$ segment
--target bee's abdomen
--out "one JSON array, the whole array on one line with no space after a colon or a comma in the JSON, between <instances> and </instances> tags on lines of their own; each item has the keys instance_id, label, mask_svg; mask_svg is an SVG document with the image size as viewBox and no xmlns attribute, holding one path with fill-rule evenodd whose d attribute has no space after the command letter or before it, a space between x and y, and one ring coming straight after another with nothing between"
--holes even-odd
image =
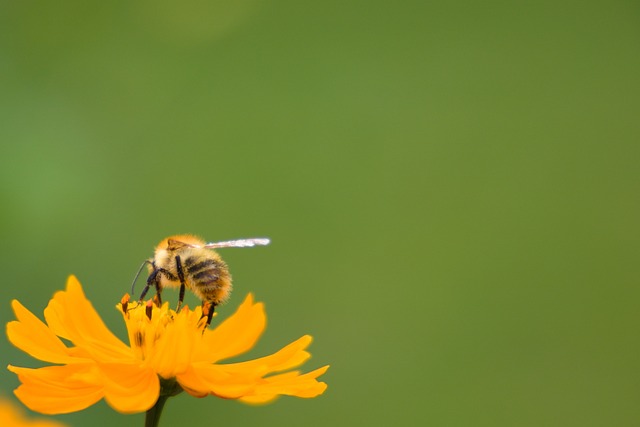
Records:
<instances>
[{"instance_id":1,"label":"bee's abdomen","mask_svg":"<svg viewBox=\"0 0 640 427\"><path fill-rule=\"evenodd\" d=\"M204 300L210 301L217 304L225 301L229 295L231 286L227 265L222 260L210 259L200 260L189 257L184 262L187 274L191 282L192 290Z\"/></svg>"},{"instance_id":2,"label":"bee's abdomen","mask_svg":"<svg viewBox=\"0 0 640 427\"><path fill-rule=\"evenodd\" d=\"M199 271L191 276L194 282L201 286L205 286L218 281L220 277L220 270L217 268L211 268Z\"/></svg>"},{"instance_id":3,"label":"bee's abdomen","mask_svg":"<svg viewBox=\"0 0 640 427\"><path fill-rule=\"evenodd\" d=\"M214 259L205 259L200 261L195 257L189 257L184 261L184 265L187 271L187 273L192 275L197 273L203 270L216 266L219 262Z\"/></svg>"}]
</instances>

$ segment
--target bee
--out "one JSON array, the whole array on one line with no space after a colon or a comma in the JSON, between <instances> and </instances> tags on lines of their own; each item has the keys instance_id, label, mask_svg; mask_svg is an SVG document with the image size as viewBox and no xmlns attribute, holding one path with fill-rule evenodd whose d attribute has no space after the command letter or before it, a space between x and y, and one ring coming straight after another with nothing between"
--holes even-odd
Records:
<instances>
[{"instance_id":1,"label":"bee","mask_svg":"<svg viewBox=\"0 0 640 427\"><path fill-rule=\"evenodd\" d=\"M157 303L161 305L161 293L164 288L171 287L179 287L179 297L176 313L181 308L187 288L202 301L203 309L203 318L206 311L207 321L206 326L210 324L216 306L225 302L229 298L232 288L231 277L227 265L214 249L233 247L250 247L269 244L270 240L266 238L256 238L207 243L198 237L191 235L175 235L164 239L156 246L153 258L144 261L134 279L132 286L133 295L135 283L144 266L148 264L149 275L145 287L140 296L141 302L151 287L156 287Z\"/></svg>"}]
</instances>

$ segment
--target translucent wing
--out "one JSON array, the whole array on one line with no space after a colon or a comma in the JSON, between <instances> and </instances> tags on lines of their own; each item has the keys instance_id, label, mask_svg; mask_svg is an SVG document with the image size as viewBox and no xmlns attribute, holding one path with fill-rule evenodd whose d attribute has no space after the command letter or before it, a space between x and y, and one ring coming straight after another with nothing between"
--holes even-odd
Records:
<instances>
[{"instance_id":1,"label":"translucent wing","mask_svg":"<svg viewBox=\"0 0 640 427\"><path fill-rule=\"evenodd\" d=\"M250 239L243 239L226 241L209 243L206 244L202 247L212 249L217 248L240 247L251 247L259 245L267 245L270 243L270 239L266 238L252 238Z\"/></svg>"}]
</instances>

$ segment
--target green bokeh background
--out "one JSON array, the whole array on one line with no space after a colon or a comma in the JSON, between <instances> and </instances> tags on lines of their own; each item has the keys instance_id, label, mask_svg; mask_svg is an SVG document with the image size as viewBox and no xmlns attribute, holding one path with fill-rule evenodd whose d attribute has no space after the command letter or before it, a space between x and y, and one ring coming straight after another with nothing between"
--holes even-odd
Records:
<instances>
[{"instance_id":1,"label":"green bokeh background","mask_svg":"<svg viewBox=\"0 0 640 427\"><path fill-rule=\"evenodd\" d=\"M105 322L124 339L124 328L114 305L128 289L136 268L163 236L187 232L215 240L265 235L274 240L270 247L223 251L235 279L235 294L218 319L230 314L249 291L266 303L269 327L250 357L266 354L308 332L315 337L306 371L330 363L327 393L314 400L284 398L268 406L253 407L214 398L196 399L183 395L168 401L161 425L351 426L640 426L639 258L640 218L640 9L635 1L490 2L197 0L103 2L2 2L0 8L0 220L2 277L0 321L13 320L9 301L15 297L39 315L69 274L76 274ZM142 426L143 415L119 415L102 402L83 412L55 417L73 426ZM1 365L42 366L4 341L0 343ZM13 374L0 370L1 389L6 397L19 384Z\"/></svg>"}]
</instances>

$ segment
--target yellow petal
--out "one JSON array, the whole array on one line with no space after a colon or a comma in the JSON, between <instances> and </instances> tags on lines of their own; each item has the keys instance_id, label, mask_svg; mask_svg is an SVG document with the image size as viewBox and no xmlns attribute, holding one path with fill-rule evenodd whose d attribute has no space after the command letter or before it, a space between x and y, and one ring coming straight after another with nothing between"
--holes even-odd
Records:
<instances>
[{"instance_id":1,"label":"yellow petal","mask_svg":"<svg viewBox=\"0 0 640 427\"><path fill-rule=\"evenodd\" d=\"M47 323L55 334L70 341L90 354L95 361L125 361L132 358L132 354L129 348L112 333L105 325L85 295L79 282L74 276L69 276L65 290L56 293L44 312Z\"/></svg>"},{"instance_id":2,"label":"yellow petal","mask_svg":"<svg viewBox=\"0 0 640 427\"><path fill-rule=\"evenodd\" d=\"M234 399L249 393L254 387L259 378L254 375L240 374L233 372L229 372L225 370L225 365L194 364L185 373L178 375L176 379L183 388L189 393L195 396L200 397L210 394L225 398Z\"/></svg>"},{"instance_id":3,"label":"yellow petal","mask_svg":"<svg viewBox=\"0 0 640 427\"><path fill-rule=\"evenodd\" d=\"M46 414L57 414L68 413L82 410L99 401L103 396L103 390L100 373L94 364L73 364L62 366L55 366L36 369L21 368L9 366L9 370L17 374L22 384L14 392L20 401L32 410Z\"/></svg>"},{"instance_id":4,"label":"yellow petal","mask_svg":"<svg viewBox=\"0 0 640 427\"><path fill-rule=\"evenodd\" d=\"M254 303L252 294L249 294L234 314L228 318L213 330L206 330L203 337L204 342L202 348L208 350L200 352L194 356L194 361L202 361L215 362L244 353L253 347L265 328L266 324L266 317L263 303Z\"/></svg>"},{"instance_id":5,"label":"yellow petal","mask_svg":"<svg viewBox=\"0 0 640 427\"><path fill-rule=\"evenodd\" d=\"M309 358L310 354L304 350L309 346L312 341L312 336L305 335L271 355L248 361L226 365L236 367L242 370L253 371L262 370L267 373L279 372L299 366Z\"/></svg>"},{"instance_id":6,"label":"yellow petal","mask_svg":"<svg viewBox=\"0 0 640 427\"><path fill-rule=\"evenodd\" d=\"M71 363L78 360L70 356L69 350L59 338L41 321L16 300L12 300L12 307L18 320L7 323L7 333L9 340L13 345L37 359L53 363Z\"/></svg>"},{"instance_id":7,"label":"yellow petal","mask_svg":"<svg viewBox=\"0 0 640 427\"><path fill-rule=\"evenodd\" d=\"M105 399L110 406L119 412L124 413L133 413L146 411L154 405L158 398L160 391L160 385L158 377L152 369L142 369L138 366L133 365L115 364L102 364L100 367L105 377Z\"/></svg>"},{"instance_id":8,"label":"yellow petal","mask_svg":"<svg viewBox=\"0 0 640 427\"><path fill-rule=\"evenodd\" d=\"M329 366L326 366L315 370L306 374L300 375L296 372L290 372L266 378L262 384L257 385L253 393L239 399L246 403L266 403L276 398L280 395L286 395L304 398L312 398L321 394L326 390L327 386L324 382L317 381L316 378L325 373Z\"/></svg>"}]
</instances>

